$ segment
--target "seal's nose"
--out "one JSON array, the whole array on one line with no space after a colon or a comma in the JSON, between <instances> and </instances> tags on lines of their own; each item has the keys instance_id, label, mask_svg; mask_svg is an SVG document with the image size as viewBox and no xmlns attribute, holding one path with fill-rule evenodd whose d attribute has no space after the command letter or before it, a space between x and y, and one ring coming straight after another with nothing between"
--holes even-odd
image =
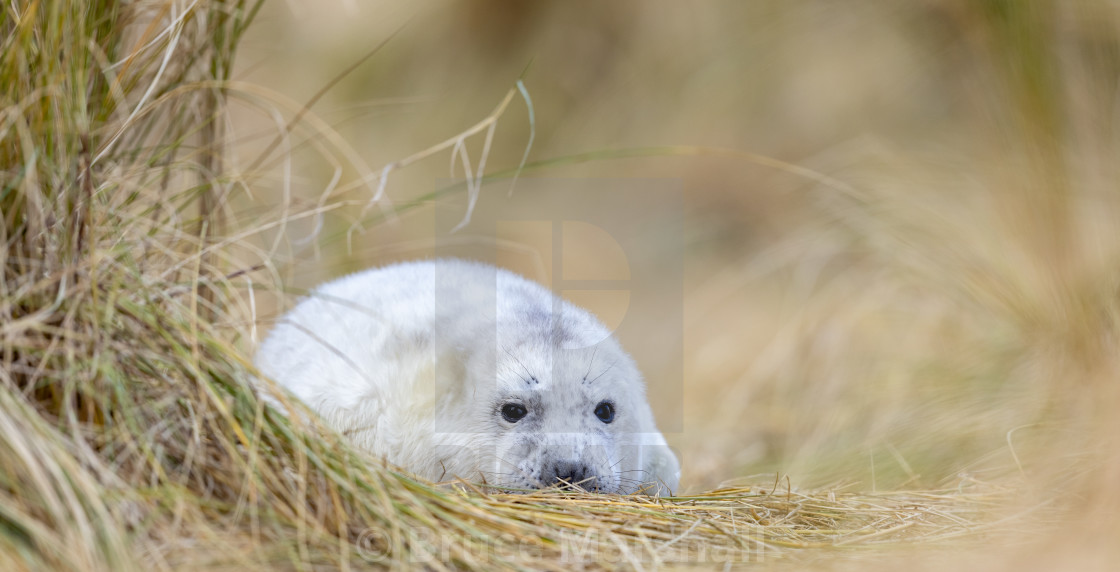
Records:
<instances>
[{"instance_id":1,"label":"seal's nose","mask_svg":"<svg viewBox=\"0 0 1120 572\"><path fill-rule=\"evenodd\" d=\"M553 475L553 479L546 479L546 484L558 484L564 487L576 486L588 490L594 490L598 488L595 479L587 465L577 462L560 461L555 463L552 468Z\"/></svg>"}]
</instances>

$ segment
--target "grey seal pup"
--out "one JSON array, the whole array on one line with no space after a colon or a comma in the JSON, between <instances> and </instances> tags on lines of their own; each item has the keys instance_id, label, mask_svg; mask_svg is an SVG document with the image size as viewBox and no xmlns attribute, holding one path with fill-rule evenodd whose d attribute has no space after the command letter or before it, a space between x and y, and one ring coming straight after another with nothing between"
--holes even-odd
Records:
<instances>
[{"instance_id":1,"label":"grey seal pup","mask_svg":"<svg viewBox=\"0 0 1120 572\"><path fill-rule=\"evenodd\" d=\"M590 313L564 301L539 284L490 265L455 258L401 263L359 272L319 286L281 318L262 343L254 360L261 373L292 393L354 444L393 464L435 482L457 478L498 487L528 490L559 485L606 493L669 495L679 486L679 463L655 424L638 368L605 326Z\"/></svg>"}]
</instances>

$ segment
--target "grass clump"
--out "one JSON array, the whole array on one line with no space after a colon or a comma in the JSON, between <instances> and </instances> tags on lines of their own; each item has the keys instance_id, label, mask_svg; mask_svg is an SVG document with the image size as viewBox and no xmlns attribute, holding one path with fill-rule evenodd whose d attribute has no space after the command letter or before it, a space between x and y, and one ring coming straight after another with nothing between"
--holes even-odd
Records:
<instances>
[{"instance_id":1,"label":"grass clump","mask_svg":"<svg viewBox=\"0 0 1120 572\"><path fill-rule=\"evenodd\" d=\"M789 556L799 549L951 537L971 530L994 498L981 494L800 492L792 487L733 487L687 497L657 499L539 492L525 495L496 494L419 482L353 451L332 433L267 409L252 391L250 367L238 348L244 334L238 316L252 290L238 282L261 269L233 251L238 234L229 232L231 198L252 186L225 163L224 108L235 91L228 77L238 41L261 2L211 0L193 3L19 0L4 4L0 58L0 536L0 564L5 569L349 568L360 565L475 569L568 568L574 564L624 568L649 563L726 559L745 562Z\"/></svg>"}]
</instances>

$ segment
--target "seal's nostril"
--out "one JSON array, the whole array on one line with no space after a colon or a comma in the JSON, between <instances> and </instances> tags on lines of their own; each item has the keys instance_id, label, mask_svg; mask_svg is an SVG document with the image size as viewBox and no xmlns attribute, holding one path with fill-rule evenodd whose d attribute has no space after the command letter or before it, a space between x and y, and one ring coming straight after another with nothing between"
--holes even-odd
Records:
<instances>
[{"instance_id":1,"label":"seal's nostril","mask_svg":"<svg viewBox=\"0 0 1120 572\"><path fill-rule=\"evenodd\" d=\"M585 464L576 462L557 462L553 467L553 482L566 488L576 486L589 490L597 489L596 485L589 469Z\"/></svg>"}]
</instances>

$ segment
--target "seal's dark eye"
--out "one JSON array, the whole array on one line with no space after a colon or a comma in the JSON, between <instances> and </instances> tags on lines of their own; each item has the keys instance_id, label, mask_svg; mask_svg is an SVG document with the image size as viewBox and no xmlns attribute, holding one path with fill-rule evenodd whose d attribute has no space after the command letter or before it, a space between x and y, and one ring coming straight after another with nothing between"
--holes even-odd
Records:
<instances>
[{"instance_id":1,"label":"seal's dark eye","mask_svg":"<svg viewBox=\"0 0 1120 572\"><path fill-rule=\"evenodd\" d=\"M603 401L598 404L594 411L597 418L604 423L610 424L614 419L615 413L613 404L607 401Z\"/></svg>"},{"instance_id":2,"label":"seal's dark eye","mask_svg":"<svg viewBox=\"0 0 1120 572\"><path fill-rule=\"evenodd\" d=\"M525 407L516 403L506 403L501 408L501 416L507 421L511 423L515 423L527 415L527 411Z\"/></svg>"}]
</instances>

